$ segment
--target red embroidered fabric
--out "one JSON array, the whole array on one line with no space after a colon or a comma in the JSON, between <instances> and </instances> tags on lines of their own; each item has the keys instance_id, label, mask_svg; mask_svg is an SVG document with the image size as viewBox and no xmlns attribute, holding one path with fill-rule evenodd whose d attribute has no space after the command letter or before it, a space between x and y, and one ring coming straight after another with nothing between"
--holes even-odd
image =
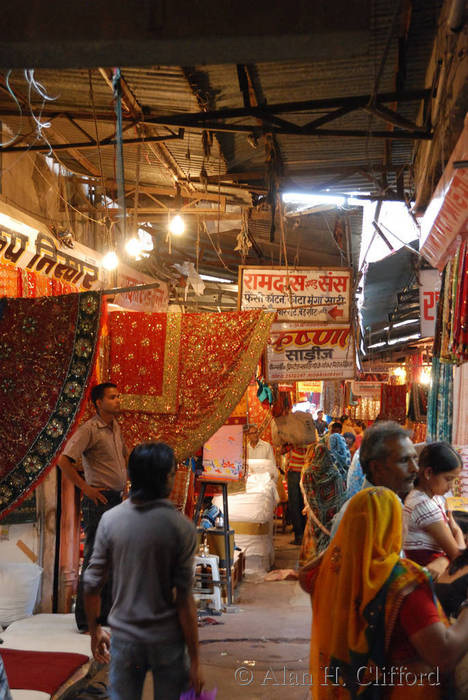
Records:
<instances>
[{"instance_id":1,"label":"red embroidered fabric","mask_svg":"<svg viewBox=\"0 0 468 700\"><path fill-rule=\"evenodd\" d=\"M141 442L163 440L173 447L180 461L193 454L224 423L240 400L250 379L253 375L260 355L267 341L273 315L258 311L248 312L189 314L166 314L150 314L121 312L109 315L110 350L110 377L120 388L124 410L120 422L127 445L132 447ZM153 354L162 352L164 342L164 357L154 358Z\"/></svg>"},{"instance_id":2,"label":"red embroidered fabric","mask_svg":"<svg viewBox=\"0 0 468 700\"><path fill-rule=\"evenodd\" d=\"M98 292L33 299L0 299L0 517L17 506L38 483L52 465L54 458L79 415L86 387L93 371L95 351L99 336L101 309L101 297Z\"/></svg>"}]
</instances>

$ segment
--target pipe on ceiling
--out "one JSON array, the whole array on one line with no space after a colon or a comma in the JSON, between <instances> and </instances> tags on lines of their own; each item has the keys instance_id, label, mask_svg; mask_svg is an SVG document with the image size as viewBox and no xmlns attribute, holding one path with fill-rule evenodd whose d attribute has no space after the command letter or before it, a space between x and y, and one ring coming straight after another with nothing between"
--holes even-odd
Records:
<instances>
[{"instance_id":1,"label":"pipe on ceiling","mask_svg":"<svg viewBox=\"0 0 468 700\"><path fill-rule=\"evenodd\" d=\"M465 0L453 0L452 4L447 21L448 29L453 32L457 32L461 30L464 24L465 4Z\"/></svg>"}]
</instances>

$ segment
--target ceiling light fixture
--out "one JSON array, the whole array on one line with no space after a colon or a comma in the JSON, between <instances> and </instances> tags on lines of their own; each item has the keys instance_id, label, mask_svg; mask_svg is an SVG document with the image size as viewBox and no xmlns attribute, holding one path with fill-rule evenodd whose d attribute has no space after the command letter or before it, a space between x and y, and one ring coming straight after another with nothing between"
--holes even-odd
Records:
<instances>
[{"instance_id":1,"label":"ceiling light fixture","mask_svg":"<svg viewBox=\"0 0 468 700\"><path fill-rule=\"evenodd\" d=\"M125 249L128 255L134 258L138 259L141 255L142 251L142 247L141 242L137 237L133 237L127 241L125 245Z\"/></svg>"},{"instance_id":2,"label":"ceiling light fixture","mask_svg":"<svg viewBox=\"0 0 468 700\"><path fill-rule=\"evenodd\" d=\"M170 233L174 235L179 236L183 234L185 230L185 223L182 217L178 214L172 218L169 224L169 229Z\"/></svg>"},{"instance_id":3,"label":"ceiling light fixture","mask_svg":"<svg viewBox=\"0 0 468 700\"><path fill-rule=\"evenodd\" d=\"M102 259L101 264L103 268L110 271L115 269L119 262L117 255L114 251L110 251L106 253Z\"/></svg>"}]
</instances>

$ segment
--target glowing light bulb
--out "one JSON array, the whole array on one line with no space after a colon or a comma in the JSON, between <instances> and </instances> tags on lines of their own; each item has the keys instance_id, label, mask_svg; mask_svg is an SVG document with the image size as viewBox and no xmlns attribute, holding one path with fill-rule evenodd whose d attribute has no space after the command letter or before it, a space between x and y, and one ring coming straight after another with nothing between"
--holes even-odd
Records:
<instances>
[{"instance_id":1,"label":"glowing light bulb","mask_svg":"<svg viewBox=\"0 0 468 700\"><path fill-rule=\"evenodd\" d=\"M430 369L426 368L423 368L420 375L420 383L427 385L431 384L431 374Z\"/></svg>"},{"instance_id":2,"label":"glowing light bulb","mask_svg":"<svg viewBox=\"0 0 468 700\"><path fill-rule=\"evenodd\" d=\"M185 230L185 224L183 218L178 214L171 219L169 226L169 231L174 235L178 236L183 234Z\"/></svg>"},{"instance_id":3,"label":"glowing light bulb","mask_svg":"<svg viewBox=\"0 0 468 700\"><path fill-rule=\"evenodd\" d=\"M116 268L119 262L117 255L114 251L108 251L102 259L101 264L104 269L108 270L112 270Z\"/></svg>"},{"instance_id":4,"label":"glowing light bulb","mask_svg":"<svg viewBox=\"0 0 468 700\"><path fill-rule=\"evenodd\" d=\"M130 257L138 258L142 252L142 247L141 242L138 238L134 237L128 240L125 246L126 251Z\"/></svg>"}]
</instances>

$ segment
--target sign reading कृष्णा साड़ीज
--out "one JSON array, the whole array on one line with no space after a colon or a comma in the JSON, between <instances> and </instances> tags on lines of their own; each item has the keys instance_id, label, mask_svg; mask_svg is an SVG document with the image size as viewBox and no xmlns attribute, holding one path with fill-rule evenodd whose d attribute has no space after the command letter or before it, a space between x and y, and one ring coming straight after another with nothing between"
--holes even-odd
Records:
<instances>
[{"instance_id":1,"label":"sign reading \u0915\u0943\u0937\u094d\u0923\u093e \u0938\u093e\u0921\u093c\u0940\u091c","mask_svg":"<svg viewBox=\"0 0 468 700\"><path fill-rule=\"evenodd\" d=\"M269 382L290 381L354 378L355 374L355 359L354 344L349 326L331 326L317 327L288 324L273 324L266 352L267 378Z\"/></svg>"}]
</instances>

